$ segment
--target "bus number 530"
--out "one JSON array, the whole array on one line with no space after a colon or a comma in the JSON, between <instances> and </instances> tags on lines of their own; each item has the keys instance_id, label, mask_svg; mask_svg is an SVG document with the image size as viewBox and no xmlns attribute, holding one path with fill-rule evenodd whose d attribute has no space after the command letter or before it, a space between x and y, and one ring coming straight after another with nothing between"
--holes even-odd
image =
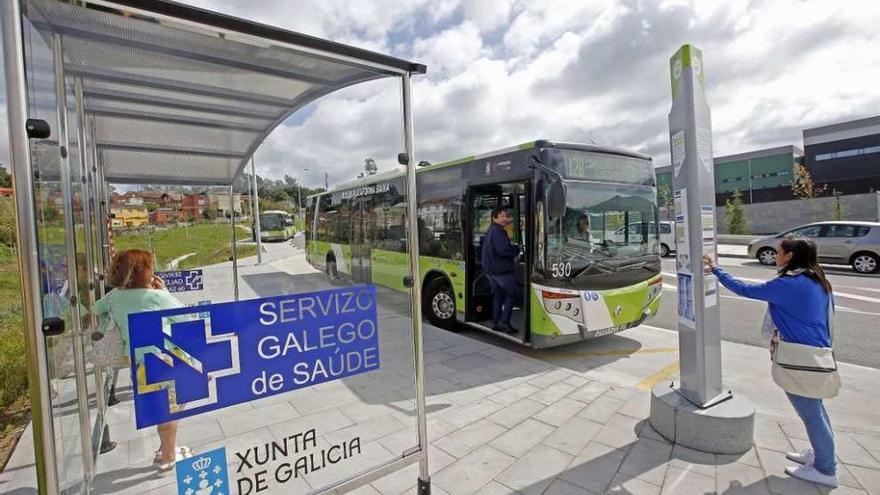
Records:
<instances>
[{"instance_id":1,"label":"bus number 530","mask_svg":"<svg viewBox=\"0 0 880 495\"><path fill-rule=\"evenodd\" d=\"M563 278L571 276L571 264L568 262L561 262L559 263L553 263L551 266L551 270L553 278Z\"/></svg>"}]
</instances>

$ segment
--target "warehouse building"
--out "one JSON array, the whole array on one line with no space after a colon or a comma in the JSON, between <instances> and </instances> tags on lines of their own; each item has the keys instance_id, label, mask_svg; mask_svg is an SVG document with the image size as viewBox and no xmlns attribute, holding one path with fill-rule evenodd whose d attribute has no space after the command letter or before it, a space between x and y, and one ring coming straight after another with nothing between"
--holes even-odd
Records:
<instances>
[{"instance_id":1,"label":"warehouse building","mask_svg":"<svg viewBox=\"0 0 880 495\"><path fill-rule=\"evenodd\" d=\"M803 152L795 146L789 145L714 158L716 205L721 206L738 189L742 194L744 203L748 204L792 199L791 183L793 166L803 160ZM672 191L672 176L671 165L656 168L658 188Z\"/></svg>"},{"instance_id":2,"label":"warehouse building","mask_svg":"<svg viewBox=\"0 0 880 495\"><path fill-rule=\"evenodd\" d=\"M866 118L803 130L804 154L804 162L817 184L825 184L829 192L835 190L845 195L867 193L880 190L880 116Z\"/></svg>"}]
</instances>

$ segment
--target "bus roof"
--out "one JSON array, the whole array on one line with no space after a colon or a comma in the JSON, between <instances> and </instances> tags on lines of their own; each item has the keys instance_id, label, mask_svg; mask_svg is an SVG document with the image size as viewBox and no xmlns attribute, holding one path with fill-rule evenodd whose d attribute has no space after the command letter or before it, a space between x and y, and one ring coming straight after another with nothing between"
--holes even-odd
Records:
<instances>
[{"instance_id":1,"label":"bus roof","mask_svg":"<svg viewBox=\"0 0 880 495\"><path fill-rule=\"evenodd\" d=\"M640 159L651 160L651 156L616 147L546 140L541 139L480 154L469 156L418 168L416 173L422 173L452 166L461 165L475 161L513 152L536 148L549 147L618 155L631 157ZM399 170L393 170L359 179L344 182L332 187L326 191L309 196L309 198L355 187L365 186L391 179L404 176L406 172Z\"/></svg>"}]
</instances>

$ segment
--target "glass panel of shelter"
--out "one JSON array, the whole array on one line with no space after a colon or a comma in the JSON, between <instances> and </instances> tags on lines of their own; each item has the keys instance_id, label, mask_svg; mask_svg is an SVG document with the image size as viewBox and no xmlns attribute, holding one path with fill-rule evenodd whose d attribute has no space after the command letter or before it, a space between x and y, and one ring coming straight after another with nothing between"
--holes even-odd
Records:
<instances>
[{"instance_id":1,"label":"glass panel of shelter","mask_svg":"<svg viewBox=\"0 0 880 495\"><path fill-rule=\"evenodd\" d=\"M309 493L398 458L417 445L409 298L401 281L408 271L403 180L398 180L385 192L372 197L344 198L336 192L319 197L320 209L309 208L307 234L313 234L301 250L291 241L263 241L263 263L257 264L250 217L239 215L236 229L239 297L241 301L363 287L367 283L376 284L378 368L291 391L265 393L263 397L181 420L176 444L193 449L193 457L224 447L230 483L239 494L252 493L265 486L269 493ZM190 196L205 193L208 208L222 211L213 218L183 218L156 225L157 215L147 213L147 225L125 225L132 212L120 215L122 198L117 194L113 247L117 253L136 248L150 250L159 274L179 302L194 307L193 315L208 314L203 305L234 302L231 254L232 229L228 216L228 187L221 191L197 187L137 187L116 185L117 193L132 198L152 198L149 189L177 190L182 197L171 195L171 201L192 202ZM109 408L110 437L123 446L98 457L95 493L116 493L120 477L149 480L148 487L173 490L173 475L157 481L149 468L158 445L154 428L134 430L130 372L122 370L116 383L116 397L122 402ZM289 331L297 340L262 340L261 352L268 358L282 359L301 350L305 356L321 344L315 332L306 337L291 311L273 313L279 318L289 318ZM285 379L301 378L305 372L335 374L341 367L341 359L351 360L344 365L357 368L363 356L330 353L320 368L298 368ZM327 346L335 339L347 339L351 329L329 328L319 335ZM236 191L233 209L241 212L240 199ZM257 332L262 329L250 326L246 331ZM331 260L336 268L327 273Z\"/></svg>"},{"instance_id":2,"label":"glass panel of shelter","mask_svg":"<svg viewBox=\"0 0 880 495\"><path fill-rule=\"evenodd\" d=\"M67 228L75 222L76 212L66 203L64 189L71 185L62 170L60 145L69 146L66 142L60 143L58 101L57 97L51 34L40 32L30 20L22 19L29 117L48 122L53 132L47 139L31 139L31 153L35 175L34 181L36 220L36 228L42 297L41 306L44 323L56 318L63 323L63 333L47 336L45 340L47 356L52 423L59 488L70 493L79 493L85 490L84 481L87 475L84 453L83 421L89 422L89 418L80 416L77 372L83 372L83 357L77 348L82 336L73 316L72 303L77 304L77 259L69 254L75 250L66 235ZM76 273L72 288L69 273Z\"/></svg>"}]
</instances>

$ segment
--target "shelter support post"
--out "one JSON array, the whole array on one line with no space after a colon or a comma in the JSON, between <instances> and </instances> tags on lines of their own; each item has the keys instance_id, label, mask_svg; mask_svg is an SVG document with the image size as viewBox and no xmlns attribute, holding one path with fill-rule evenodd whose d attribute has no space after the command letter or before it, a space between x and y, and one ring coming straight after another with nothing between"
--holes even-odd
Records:
<instances>
[{"instance_id":1,"label":"shelter support post","mask_svg":"<svg viewBox=\"0 0 880 495\"><path fill-rule=\"evenodd\" d=\"M15 202L19 270L21 281L23 318L27 360L27 370L35 453L34 457L39 493L43 495L56 495L59 491L56 451L51 410L46 343L41 331L42 313L41 303L42 299L36 231L35 194L32 180L34 176L26 128L28 106L24 67L24 44L21 20L21 6L19 0L8 0L2 3L2 26L3 46L5 66L11 171Z\"/></svg>"},{"instance_id":2,"label":"shelter support post","mask_svg":"<svg viewBox=\"0 0 880 495\"><path fill-rule=\"evenodd\" d=\"M252 192L252 212L254 228L254 233L257 251L257 259L258 264L262 264L262 248L261 233L260 214L257 178L255 168L255 160L252 155L251 160Z\"/></svg>"},{"instance_id":3,"label":"shelter support post","mask_svg":"<svg viewBox=\"0 0 880 495\"><path fill-rule=\"evenodd\" d=\"M229 187L229 210L231 229L231 256L233 280L234 298L235 302L239 300L239 290L237 248L235 213L235 206L232 184Z\"/></svg>"},{"instance_id":4,"label":"shelter support post","mask_svg":"<svg viewBox=\"0 0 880 495\"><path fill-rule=\"evenodd\" d=\"M87 132L83 88L83 80L77 76L74 80L74 90L77 126L77 136L80 165L82 172L82 181L81 201L84 236L83 235L87 274L89 313L89 328L84 331L83 336L97 330L97 318L91 308L94 308L96 300L96 269L95 252L97 248L97 242L92 225L100 225L99 217L93 215L96 211L93 207L92 199L97 197L93 194L95 185L94 174L95 168L93 156L89 157L88 148L94 148L93 134ZM104 416L106 405L104 390L104 371L95 366L94 372L96 408L98 413L94 434L88 438L100 435L99 430L103 431ZM93 447L89 452L95 455L96 451ZM97 440L96 445L102 443Z\"/></svg>"},{"instance_id":5,"label":"shelter support post","mask_svg":"<svg viewBox=\"0 0 880 495\"><path fill-rule=\"evenodd\" d=\"M69 146L68 119L65 78L63 67L63 52L61 35L53 34L53 45L54 82L56 95L58 122L57 136L60 155L60 180L62 188L65 242L67 263L67 294L72 328L66 331L66 335L58 338L72 338L76 394L84 478L88 490L93 472L93 459L91 453L91 436L88 403L88 393L85 370L85 356L77 274L77 263L72 184L69 155ZM78 143L80 147L84 144Z\"/></svg>"},{"instance_id":6,"label":"shelter support post","mask_svg":"<svg viewBox=\"0 0 880 495\"><path fill-rule=\"evenodd\" d=\"M416 162L414 158L414 137L412 112L411 71L401 77L402 83L403 140L407 159L406 170L407 237L410 271L413 281L410 291L412 314L413 346L415 386L416 393L418 442L421 453L418 486L418 494L423 495L430 494L430 477L428 461L428 444L426 420L426 397L425 384L421 286L419 282L419 264L417 204L416 185Z\"/></svg>"},{"instance_id":7,"label":"shelter support post","mask_svg":"<svg viewBox=\"0 0 880 495\"><path fill-rule=\"evenodd\" d=\"M98 157L94 117L89 117L89 132L92 137L91 158L91 164L94 182L95 194L95 211L97 238L97 243L99 250L97 254L98 272L97 284L98 292L101 297L106 293L105 280L106 269L109 261L108 254L109 248L106 229L108 217L109 202L106 196L107 187L103 175L103 168L99 162Z\"/></svg>"}]
</instances>

